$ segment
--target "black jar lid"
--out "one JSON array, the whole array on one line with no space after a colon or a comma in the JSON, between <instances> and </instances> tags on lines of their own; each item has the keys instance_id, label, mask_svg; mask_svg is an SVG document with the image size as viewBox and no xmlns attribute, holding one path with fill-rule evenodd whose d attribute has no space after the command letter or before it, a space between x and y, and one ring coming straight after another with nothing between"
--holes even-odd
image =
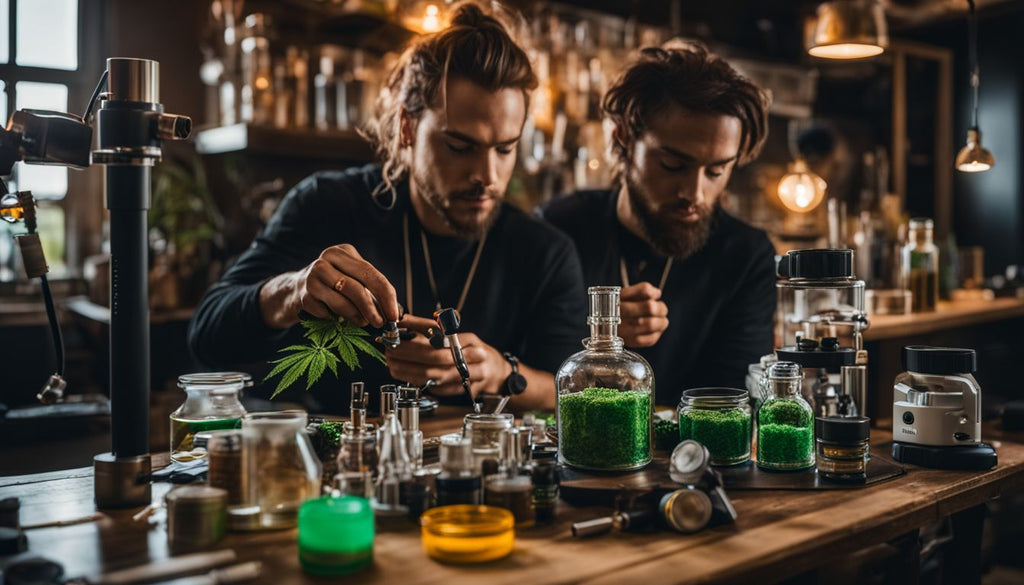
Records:
<instances>
[{"instance_id":1,"label":"black jar lid","mask_svg":"<svg viewBox=\"0 0 1024 585\"><path fill-rule=\"evenodd\" d=\"M870 434L870 419L865 417L815 417L815 433L818 438L825 441L843 443L856 442L867 440Z\"/></svg>"},{"instance_id":2,"label":"black jar lid","mask_svg":"<svg viewBox=\"0 0 1024 585\"><path fill-rule=\"evenodd\" d=\"M10 556L21 553L27 550L27 540L23 531L16 528L4 527L0 527L0 556Z\"/></svg>"},{"instance_id":3,"label":"black jar lid","mask_svg":"<svg viewBox=\"0 0 1024 585\"><path fill-rule=\"evenodd\" d=\"M782 256L777 267L777 274L780 278L797 279L846 278L853 278L853 251L849 249L804 249L789 251L786 256Z\"/></svg>"},{"instance_id":4,"label":"black jar lid","mask_svg":"<svg viewBox=\"0 0 1024 585\"><path fill-rule=\"evenodd\" d=\"M902 354L903 363L906 370L923 374L944 375L974 373L976 369L976 352L972 349L935 347L931 346L914 345L904 347Z\"/></svg>"}]
</instances>

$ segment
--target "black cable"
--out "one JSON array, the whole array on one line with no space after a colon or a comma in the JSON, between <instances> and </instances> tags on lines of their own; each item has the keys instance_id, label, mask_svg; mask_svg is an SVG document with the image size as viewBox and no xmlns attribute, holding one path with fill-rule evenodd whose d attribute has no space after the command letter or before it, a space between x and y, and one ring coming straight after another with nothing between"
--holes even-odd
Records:
<instances>
[{"instance_id":1,"label":"black cable","mask_svg":"<svg viewBox=\"0 0 1024 585\"><path fill-rule=\"evenodd\" d=\"M82 118L83 121L88 124L88 120L97 99L99 95L105 86L109 72L105 69L97 84L87 105L87 108Z\"/></svg>"},{"instance_id":2,"label":"black cable","mask_svg":"<svg viewBox=\"0 0 1024 585\"><path fill-rule=\"evenodd\" d=\"M972 120L971 127L977 129L978 127L978 111L980 76L977 52L977 20L974 0L968 0L969 10L969 43L968 47L970 67L970 82L972 89Z\"/></svg>"},{"instance_id":3,"label":"black cable","mask_svg":"<svg viewBox=\"0 0 1024 585\"><path fill-rule=\"evenodd\" d=\"M63 377L65 367L64 344L61 331L56 313L52 295L46 275L40 275L40 279L44 302L50 326L53 339L57 362L57 375Z\"/></svg>"}]
</instances>

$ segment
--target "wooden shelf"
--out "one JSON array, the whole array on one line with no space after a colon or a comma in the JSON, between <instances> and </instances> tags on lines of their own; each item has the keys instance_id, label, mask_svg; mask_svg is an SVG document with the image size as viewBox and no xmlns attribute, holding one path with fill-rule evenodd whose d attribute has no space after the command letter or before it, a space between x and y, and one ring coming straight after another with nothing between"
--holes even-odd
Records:
<instances>
[{"instance_id":1,"label":"wooden shelf","mask_svg":"<svg viewBox=\"0 0 1024 585\"><path fill-rule=\"evenodd\" d=\"M871 326L864 333L864 341L873 341L927 334L937 331L1015 318L1024 317L1024 298L998 298L990 301L976 300L966 301L940 302L935 312L904 315L879 315L870 317Z\"/></svg>"},{"instance_id":2,"label":"wooden shelf","mask_svg":"<svg viewBox=\"0 0 1024 585\"><path fill-rule=\"evenodd\" d=\"M354 130L339 130L321 131L309 129L285 129L244 124L237 124L229 126L213 127L199 130L193 137L197 152L204 155L244 152L249 154L291 158L343 160L349 162L370 162L373 158L373 152L368 142Z\"/></svg>"}]
</instances>

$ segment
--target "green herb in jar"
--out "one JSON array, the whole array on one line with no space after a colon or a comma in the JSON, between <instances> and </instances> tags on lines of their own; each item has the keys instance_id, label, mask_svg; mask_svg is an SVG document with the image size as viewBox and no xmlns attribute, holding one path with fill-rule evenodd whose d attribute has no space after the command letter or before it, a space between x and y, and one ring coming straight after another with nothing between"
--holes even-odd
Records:
<instances>
[{"instance_id":1,"label":"green herb in jar","mask_svg":"<svg viewBox=\"0 0 1024 585\"><path fill-rule=\"evenodd\" d=\"M680 413L679 432L680 440L695 440L708 448L712 458L712 464L727 465L745 462L750 458L751 419L749 414L740 408L726 410L713 410L689 409Z\"/></svg>"},{"instance_id":2,"label":"green herb in jar","mask_svg":"<svg viewBox=\"0 0 1024 585\"><path fill-rule=\"evenodd\" d=\"M559 399L560 432L559 437L561 456L566 463L579 467L595 469L627 469L639 467L649 462L651 454L651 405L649 392L643 391L621 391L614 389L590 387L578 392L561 395Z\"/></svg>"},{"instance_id":3,"label":"green herb in jar","mask_svg":"<svg viewBox=\"0 0 1024 585\"><path fill-rule=\"evenodd\" d=\"M659 418L655 417L653 421L653 428L655 439L655 446L657 450L669 451L673 450L677 444L681 442L678 422L672 420Z\"/></svg>"}]
</instances>

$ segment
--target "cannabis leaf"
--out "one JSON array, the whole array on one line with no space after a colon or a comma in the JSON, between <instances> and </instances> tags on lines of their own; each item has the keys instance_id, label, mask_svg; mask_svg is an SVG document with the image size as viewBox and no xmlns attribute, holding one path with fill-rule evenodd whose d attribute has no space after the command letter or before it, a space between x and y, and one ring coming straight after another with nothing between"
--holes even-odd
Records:
<instances>
[{"instance_id":1,"label":"cannabis leaf","mask_svg":"<svg viewBox=\"0 0 1024 585\"><path fill-rule=\"evenodd\" d=\"M308 340L308 344L288 346L278 351L288 355L269 362L276 365L265 378L265 382L280 374L282 375L271 398L275 397L305 375L307 390L322 377L323 373L328 370L337 377L338 362L342 361L351 371L360 367L359 358L360 352L384 364L385 360L383 355L368 339L369 333L339 317L327 319L304 319L300 323L304 330L303 337Z\"/></svg>"}]
</instances>

